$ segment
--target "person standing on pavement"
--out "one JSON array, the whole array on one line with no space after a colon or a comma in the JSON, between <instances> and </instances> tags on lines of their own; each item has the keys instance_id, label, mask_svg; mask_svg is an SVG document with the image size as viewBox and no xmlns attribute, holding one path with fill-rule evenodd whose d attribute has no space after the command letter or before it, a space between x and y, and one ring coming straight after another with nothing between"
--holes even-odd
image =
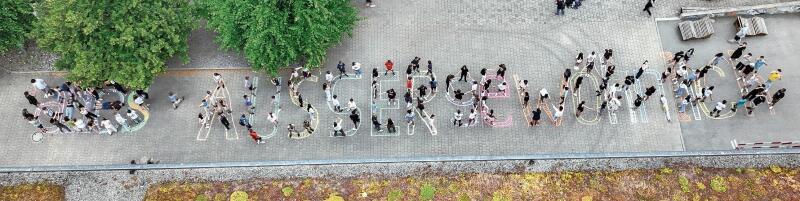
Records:
<instances>
[{"instance_id":1,"label":"person standing on pavement","mask_svg":"<svg viewBox=\"0 0 800 201\"><path fill-rule=\"evenodd\" d=\"M431 60L428 60L427 62L428 66L427 64L427 68L428 72L427 70L426 75L428 75L432 76L433 74L433 66Z\"/></svg>"},{"instance_id":2,"label":"person standing on pavement","mask_svg":"<svg viewBox=\"0 0 800 201\"><path fill-rule=\"evenodd\" d=\"M337 68L339 71L339 78L341 79L342 76L346 76L348 77L350 76L346 73L345 64L341 61L339 61L338 65L337 63Z\"/></svg>"},{"instance_id":3,"label":"person standing on pavement","mask_svg":"<svg viewBox=\"0 0 800 201\"><path fill-rule=\"evenodd\" d=\"M445 79L446 83L445 83L446 85L446 92L449 92L450 85L455 76L451 74L450 74L446 76L446 81Z\"/></svg>"},{"instance_id":4,"label":"person standing on pavement","mask_svg":"<svg viewBox=\"0 0 800 201\"><path fill-rule=\"evenodd\" d=\"M323 84L331 84L333 82L334 78L334 77L330 71L326 71L325 77L326 83Z\"/></svg>"},{"instance_id":5,"label":"person standing on pavement","mask_svg":"<svg viewBox=\"0 0 800 201\"><path fill-rule=\"evenodd\" d=\"M634 109L638 109L642 104L644 100L642 96L638 94L636 94L637 98L634 101Z\"/></svg>"},{"instance_id":6,"label":"person standing on pavement","mask_svg":"<svg viewBox=\"0 0 800 201\"><path fill-rule=\"evenodd\" d=\"M467 126L470 126L475 125L476 121L476 119L478 115L477 111L475 109L471 109L470 112L470 114L468 116L468 122Z\"/></svg>"},{"instance_id":7,"label":"person standing on pavement","mask_svg":"<svg viewBox=\"0 0 800 201\"><path fill-rule=\"evenodd\" d=\"M230 130L230 123L227 118L226 115L222 114L220 114L220 120L221 124L225 127L226 130Z\"/></svg>"},{"instance_id":8,"label":"person standing on pavement","mask_svg":"<svg viewBox=\"0 0 800 201\"><path fill-rule=\"evenodd\" d=\"M360 124L360 118L357 112L357 110L353 110L349 116L354 125L354 126L353 130L357 130Z\"/></svg>"},{"instance_id":9,"label":"person standing on pavement","mask_svg":"<svg viewBox=\"0 0 800 201\"><path fill-rule=\"evenodd\" d=\"M530 125L533 126L539 126L539 122L541 118L541 109L537 107L533 110L532 111L531 120Z\"/></svg>"},{"instance_id":10,"label":"person standing on pavement","mask_svg":"<svg viewBox=\"0 0 800 201\"><path fill-rule=\"evenodd\" d=\"M396 98L397 94L395 90L392 88L388 90L387 90L386 94L387 94L388 101L390 105L391 105L393 101L396 105L397 104L397 100Z\"/></svg>"},{"instance_id":11,"label":"person standing on pavement","mask_svg":"<svg viewBox=\"0 0 800 201\"><path fill-rule=\"evenodd\" d=\"M372 75L372 79L375 80L379 77L379 73L377 68L373 68Z\"/></svg>"},{"instance_id":12,"label":"person standing on pavement","mask_svg":"<svg viewBox=\"0 0 800 201\"><path fill-rule=\"evenodd\" d=\"M374 129L378 132L383 132L383 128L382 130L381 126L382 125L378 119L378 118L374 113L371 118Z\"/></svg>"},{"instance_id":13,"label":"person standing on pavement","mask_svg":"<svg viewBox=\"0 0 800 201\"><path fill-rule=\"evenodd\" d=\"M466 65L463 65L460 69L460 77L458 81L462 81L463 80L464 82L468 82L467 78L469 70L468 69Z\"/></svg>"},{"instance_id":14,"label":"person standing on pavement","mask_svg":"<svg viewBox=\"0 0 800 201\"><path fill-rule=\"evenodd\" d=\"M24 94L25 97L31 105L36 106L38 107L39 103L37 99L34 96L30 95L28 91L25 91Z\"/></svg>"},{"instance_id":15,"label":"person standing on pavement","mask_svg":"<svg viewBox=\"0 0 800 201\"><path fill-rule=\"evenodd\" d=\"M384 74L385 76L391 71L394 77L395 75L396 77L396 73L393 69L394 64L393 63L391 60L388 60L384 63L385 67L386 70Z\"/></svg>"},{"instance_id":16,"label":"person standing on pavement","mask_svg":"<svg viewBox=\"0 0 800 201\"><path fill-rule=\"evenodd\" d=\"M432 74L429 82L432 96L433 95L435 95L437 91L438 86L438 82Z\"/></svg>"},{"instance_id":17,"label":"person standing on pavement","mask_svg":"<svg viewBox=\"0 0 800 201\"><path fill-rule=\"evenodd\" d=\"M387 132L389 133L393 133L397 132L396 127L392 119L390 118L388 118L387 121Z\"/></svg>"},{"instance_id":18,"label":"person standing on pavement","mask_svg":"<svg viewBox=\"0 0 800 201\"><path fill-rule=\"evenodd\" d=\"M340 112L342 111L340 103L338 99L337 100L337 95L333 95L332 98L332 99L331 103L333 107L335 112Z\"/></svg>"},{"instance_id":19,"label":"person standing on pavement","mask_svg":"<svg viewBox=\"0 0 800 201\"><path fill-rule=\"evenodd\" d=\"M290 123L290 124L287 125L288 137L291 138L293 133L294 134L299 138L300 136L300 134L297 130L295 126L295 125Z\"/></svg>"},{"instance_id":20,"label":"person standing on pavement","mask_svg":"<svg viewBox=\"0 0 800 201\"><path fill-rule=\"evenodd\" d=\"M105 118L103 118L101 122L102 126L108 131L109 135L112 135L117 132L116 126L111 123L111 121ZM52 124L52 120L51 118L51 122ZM58 129L61 130L61 128Z\"/></svg>"},{"instance_id":21,"label":"person standing on pavement","mask_svg":"<svg viewBox=\"0 0 800 201\"><path fill-rule=\"evenodd\" d=\"M333 124L334 133L333 134L334 136L341 137L346 136L345 131L344 133L343 128L340 123L341 121L338 122L334 121Z\"/></svg>"},{"instance_id":22,"label":"person standing on pavement","mask_svg":"<svg viewBox=\"0 0 800 201\"><path fill-rule=\"evenodd\" d=\"M741 44L740 44L736 50L734 51L730 57L730 60L733 61L737 60L738 59L743 55L743 51L746 49L748 44L745 42Z\"/></svg>"},{"instance_id":23,"label":"person standing on pavement","mask_svg":"<svg viewBox=\"0 0 800 201\"><path fill-rule=\"evenodd\" d=\"M764 57L765 56L760 56L754 63L755 73L758 73L763 67L767 65L766 61Z\"/></svg>"},{"instance_id":24,"label":"person standing on pavement","mask_svg":"<svg viewBox=\"0 0 800 201\"><path fill-rule=\"evenodd\" d=\"M256 131L251 128L248 128L248 131L251 138L258 144L260 144L265 143L262 138L258 135Z\"/></svg>"},{"instance_id":25,"label":"person standing on pavement","mask_svg":"<svg viewBox=\"0 0 800 201\"><path fill-rule=\"evenodd\" d=\"M45 96L47 99L47 93L48 87L46 83L43 79L31 79L30 81L34 87L42 92Z\"/></svg>"},{"instance_id":26,"label":"person standing on pavement","mask_svg":"<svg viewBox=\"0 0 800 201\"><path fill-rule=\"evenodd\" d=\"M462 114L461 110L457 110L454 114L453 121L453 125L461 127L463 125L462 121L463 117L463 112Z\"/></svg>"},{"instance_id":27,"label":"person standing on pavement","mask_svg":"<svg viewBox=\"0 0 800 201\"><path fill-rule=\"evenodd\" d=\"M651 10L649 10L655 6L653 6L654 0L647 0L647 2L645 6L644 7L643 11L646 11L650 17L651 16L652 16Z\"/></svg>"},{"instance_id":28,"label":"person standing on pavement","mask_svg":"<svg viewBox=\"0 0 800 201\"><path fill-rule=\"evenodd\" d=\"M430 124L431 134L436 135L438 133L437 129L435 125L435 114L431 114L430 116L429 114L428 120Z\"/></svg>"},{"instance_id":29,"label":"person standing on pavement","mask_svg":"<svg viewBox=\"0 0 800 201\"><path fill-rule=\"evenodd\" d=\"M769 103L769 109L772 110L775 104L783 98L784 98L786 89L784 88L782 88L778 90L773 94L771 101Z\"/></svg>"},{"instance_id":30,"label":"person standing on pavement","mask_svg":"<svg viewBox=\"0 0 800 201\"><path fill-rule=\"evenodd\" d=\"M178 98L176 94L173 92L169 92L169 96L168 97L173 106L173 109L177 109L179 105L184 99L184 97ZM224 88L224 82L221 86Z\"/></svg>"},{"instance_id":31,"label":"person standing on pavement","mask_svg":"<svg viewBox=\"0 0 800 201\"><path fill-rule=\"evenodd\" d=\"M577 96L579 91L580 86L582 83L583 78L582 76L578 76L576 79L573 91L573 96Z\"/></svg>"},{"instance_id":32,"label":"person standing on pavement","mask_svg":"<svg viewBox=\"0 0 800 201\"><path fill-rule=\"evenodd\" d=\"M332 97L331 92L328 86L328 83L323 83L322 87L324 92L326 96L326 100L327 102L331 102L332 101Z\"/></svg>"},{"instance_id":33,"label":"person standing on pavement","mask_svg":"<svg viewBox=\"0 0 800 201\"><path fill-rule=\"evenodd\" d=\"M648 62L646 59L642 65L641 65L636 74L635 77L636 81L637 79L638 81L643 74L645 70L649 67Z\"/></svg>"},{"instance_id":34,"label":"person standing on pavement","mask_svg":"<svg viewBox=\"0 0 800 201\"><path fill-rule=\"evenodd\" d=\"M713 116L716 118L720 117L720 112L726 108L727 101L725 100L720 101L722 102L717 102L714 108L710 113L710 114L708 115Z\"/></svg>"},{"instance_id":35,"label":"person standing on pavement","mask_svg":"<svg viewBox=\"0 0 800 201\"><path fill-rule=\"evenodd\" d=\"M741 44L743 40L747 35L748 31L749 33L750 27L746 25L748 24L743 24L743 25L735 35L733 39L729 40L729 42L734 43L734 42L740 44Z\"/></svg>"},{"instance_id":36,"label":"person standing on pavement","mask_svg":"<svg viewBox=\"0 0 800 201\"><path fill-rule=\"evenodd\" d=\"M255 94L255 90L256 88L251 81L249 76L245 76L244 81L244 88L251 94Z\"/></svg>"},{"instance_id":37,"label":"person standing on pavement","mask_svg":"<svg viewBox=\"0 0 800 201\"><path fill-rule=\"evenodd\" d=\"M415 114L411 111L413 110L407 110L405 115L404 118L405 122L406 120L407 125L414 125L414 120Z\"/></svg>"},{"instance_id":38,"label":"person standing on pavement","mask_svg":"<svg viewBox=\"0 0 800 201\"><path fill-rule=\"evenodd\" d=\"M505 80L505 74L507 70L507 68L505 64L499 64L498 68L496 72L496 78L501 80Z\"/></svg>"},{"instance_id":39,"label":"person standing on pavement","mask_svg":"<svg viewBox=\"0 0 800 201\"><path fill-rule=\"evenodd\" d=\"M765 83L766 87L766 90L769 90L773 83L774 82L781 79L782 77L782 70L780 69L775 69L777 70L773 71L768 75L767 80Z\"/></svg>"},{"instance_id":40,"label":"person standing on pavement","mask_svg":"<svg viewBox=\"0 0 800 201\"><path fill-rule=\"evenodd\" d=\"M585 108L584 104L585 106L585 101L581 101L581 103L577 106L576 113L576 118L579 118L582 112L583 112Z\"/></svg>"},{"instance_id":41,"label":"person standing on pavement","mask_svg":"<svg viewBox=\"0 0 800 201\"><path fill-rule=\"evenodd\" d=\"M376 7L376 6L373 2L373 0L366 0L366 5L364 6L368 7L372 8L370 7Z\"/></svg>"},{"instance_id":42,"label":"person standing on pavement","mask_svg":"<svg viewBox=\"0 0 800 201\"><path fill-rule=\"evenodd\" d=\"M556 6L556 10L555 15L564 15L564 10L566 5L564 1L565 0L556 0L555 2Z\"/></svg>"},{"instance_id":43,"label":"person standing on pavement","mask_svg":"<svg viewBox=\"0 0 800 201\"><path fill-rule=\"evenodd\" d=\"M214 73L213 72L212 77L217 86L217 89L221 88L225 88L224 80L223 79L220 73Z\"/></svg>"},{"instance_id":44,"label":"person standing on pavement","mask_svg":"<svg viewBox=\"0 0 800 201\"><path fill-rule=\"evenodd\" d=\"M245 114L242 114L239 119L239 125L240 125L247 128L251 128L252 126L249 121Z\"/></svg>"},{"instance_id":45,"label":"person standing on pavement","mask_svg":"<svg viewBox=\"0 0 800 201\"><path fill-rule=\"evenodd\" d=\"M653 86L648 87L645 91L645 97L644 99L645 101L649 99L649 97L653 95L656 91L656 88Z\"/></svg>"},{"instance_id":46,"label":"person standing on pavement","mask_svg":"<svg viewBox=\"0 0 800 201\"><path fill-rule=\"evenodd\" d=\"M580 67L582 64L583 59L584 55L583 57L583 52L579 52L577 56L576 55L576 60L574 65L573 68L576 72L580 69Z\"/></svg>"},{"instance_id":47,"label":"person standing on pavement","mask_svg":"<svg viewBox=\"0 0 800 201\"><path fill-rule=\"evenodd\" d=\"M139 120L139 116L135 111L128 109L126 114L131 120L134 124L138 124L141 123L141 120Z\"/></svg>"},{"instance_id":48,"label":"person standing on pavement","mask_svg":"<svg viewBox=\"0 0 800 201\"><path fill-rule=\"evenodd\" d=\"M354 70L355 74L355 78L361 78L362 74L361 64L357 62L352 62L352 64L351 68Z\"/></svg>"}]
</instances>

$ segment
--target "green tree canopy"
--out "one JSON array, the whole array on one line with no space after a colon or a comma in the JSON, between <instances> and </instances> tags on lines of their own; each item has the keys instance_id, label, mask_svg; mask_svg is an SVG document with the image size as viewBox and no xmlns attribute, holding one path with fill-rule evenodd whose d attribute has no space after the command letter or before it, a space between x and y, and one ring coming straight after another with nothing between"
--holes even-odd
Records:
<instances>
[{"instance_id":1,"label":"green tree canopy","mask_svg":"<svg viewBox=\"0 0 800 201\"><path fill-rule=\"evenodd\" d=\"M325 60L328 47L340 42L344 33L350 34L358 19L358 10L351 5L348 0L203 0L204 10L210 28L219 33L216 40L222 48L240 51L244 51L246 58L254 69L268 72L275 74L279 68L295 63L302 59L307 67L320 67Z\"/></svg>"},{"instance_id":2,"label":"green tree canopy","mask_svg":"<svg viewBox=\"0 0 800 201\"><path fill-rule=\"evenodd\" d=\"M23 45L26 38L26 34L32 29L32 23L35 19L32 8L28 0L2 0L0 3L0 54L5 52L10 49L16 47L20 47Z\"/></svg>"},{"instance_id":3,"label":"green tree canopy","mask_svg":"<svg viewBox=\"0 0 800 201\"><path fill-rule=\"evenodd\" d=\"M61 57L56 64L57 68L70 71L68 79L90 86L96 86L107 80L114 80L126 86L134 88L145 88L150 84L156 75L165 71L165 60L177 54L187 61L187 41L189 33L196 25L193 6L187 0L45 0L37 9L40 19L36 22L33 34L40 46L58 53Z\"/></svg>"}]
</instances>

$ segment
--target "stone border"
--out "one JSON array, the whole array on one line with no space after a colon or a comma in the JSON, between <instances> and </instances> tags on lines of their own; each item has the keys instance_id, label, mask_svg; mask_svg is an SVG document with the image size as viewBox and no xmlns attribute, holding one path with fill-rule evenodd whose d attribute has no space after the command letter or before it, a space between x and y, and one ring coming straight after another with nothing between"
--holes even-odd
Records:
<instances>
[{"instance_id":1,"label":"stone border","mask_svg":"<svg viewBox=\"0 0 800 201\"><path fill-rule=\"evenodd\" d=\"M40 166L0 167L0 173L29 172L52 172L75 171L88 171L137 170L180 169L211 168L251 167L272 166L315 165L348 164L381 163L435 162L483 161L529 160L552 160L575 159L600 159L677 157L725 156L767 155L790 154L800 154L800 149L756 149L752 150L729 150L707 151L673 151L651 152L625 152L603 153L569 153L547 154L516 155L502 156L460 156L438 157L412 157L390 158L374 158L327 160L292 160L270 161L235 162L203 163L148 164L144 165L119 164L99 165L77 165L55 166Z\"/></svg>"},{"instance_id":2,"label":"stone border","mask_svg":"<svg viewBox=\"0 0 800 201\"><path fill-rule=\"evenodd\" d=\"M697 19L705 17L731 16L746 15L771 14L792 13L800 12L800 1L796 1L792 2L788 2L751 6L729 7L715 8L693 7L681 7L680 19Z\"/></svg>"}]
</instances>

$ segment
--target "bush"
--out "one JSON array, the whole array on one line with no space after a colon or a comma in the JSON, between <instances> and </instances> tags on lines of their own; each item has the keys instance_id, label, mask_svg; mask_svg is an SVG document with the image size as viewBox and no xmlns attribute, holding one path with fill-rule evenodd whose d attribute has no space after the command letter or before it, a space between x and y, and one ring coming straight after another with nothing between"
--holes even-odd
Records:
<instances>
[{"instance_id":1,"label":"bush","mask_svg":"<svg viewBox=\"0 0 800 201\"><path fill-rule=\"evenodd\" d=\"M187 62L188 38L190 32L196 25L192 0L152 1L124 0L43 0L37 8L39 19L35 24L32 34L36 39L38 44L45 49L57 53L60 57L54 66L59 69L69 71L68 79L80 83L84 87L101 86L105 80L113 80L127 87L141 89L148 88L155 76L166 71L165 60L179 54Z\"/></svg>"},{"instance_id":2,"label":"bush","mask_svg":"<svg viewBox=\"0 0 800 201\"><path fill-rule=\"evenodd\" d=\"M429 184L424 184L420 189L420 194L419 196L420 200L432 200L434 196L436 191L435 187L434 187Z\"/></svg>"},{"instance_id":3,"label":"bush","mask_svg":"<svg viewBox=\"0 0 800 201\"><path fill-rule=\"evenodd\" d=\"M402 195L402 191L397 190L393 190L389 192L388 197L388 201L397 201L401 200Z\"/></svg>"},{"instance_id":4,"label":"bush","mask_svg":"<svg viewBox=\"0 0 800 201\"><path fill-rule=\"evenodd\" d=\"M246 192L242 191L236 191L232 193L230 197L230 201L248 201L248 195Z\"/></svg>"},{"instance_id":5,"label":"bush","mask_svg":"<svg viewBox=\"0 0 800 201\"><path fill-rule=\"evenodd\" d=\"M726 192L727 190L727 183L724 177L719 176L715 176L711 181L710 185L713 190L717 192Z\"/></svg>"},{"instance_id":6,"label":"bush","mask_svg":"<svg viewBox=\"0 0 800 201\"><path fill-rule=\"evenodd\" d=\"M4 0L0 2L0 27L0 54L1 54L12 48L16 47L17 48L22 47L26 38L26 34L32 29L32 22L36 20L33 14L33 10L28 0Z\"/></svg>"},{"instance_id":7,"label":"bush","mask_svg":"<svg viewBox=\"0 0 800 201\"><path fill-rule=\"evenodd\" d=\"M293 188L290 186L288 186L281 189L281 190L283 194L284 197L289 197L291 196L293 192Z\"/></svg>"},{"instance_id":8,"label":"bush","mask_svg":"<svg viewBox=\"0 0 800 201\"><path fill-rule=\"evenodd\" d=\"M679 180L680 187L682 191L687 193L690 192L690 186L688 178L687 178L684 176L679 176Z\"/></svg>"}]
</instances>

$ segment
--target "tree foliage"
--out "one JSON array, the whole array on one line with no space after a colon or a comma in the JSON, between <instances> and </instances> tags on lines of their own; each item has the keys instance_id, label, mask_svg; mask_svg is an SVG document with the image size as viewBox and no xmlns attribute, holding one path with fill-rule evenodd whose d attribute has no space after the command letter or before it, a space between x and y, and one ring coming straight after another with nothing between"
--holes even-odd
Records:
<instances>
[{"instance_id":1,"label":"tree foliage","mask_svg":"<svg viewBox=\"0 0 800 201\"><path fill-rule=\"evenodd\" d=\"M35 19L32 8L28 0L2 0L0 3L0 53L3 53L12 48L19 47L23 45L26 38L26 34L32 29L32 23Z\"/></svg>"},{"instance_id":2,"label":"tree foliage","mask_svg":"<svg viewBox=\"0 0 800 201\"><path fill-rule=\"evenodd\" d=\"M70 71L68 79L79 82L83 85L94 86L99 85L106 80L114 80L126 86L134 88L146 88L156 75L165 71L165 60L177 54L187 61L187 40L190 32L196 25L193 6L188 0L45 0L36 8L40 18L36 23L33 34L40 46L60 54L61 58L56 63L57 68Z\"/></svg>"},{"instance_id":3,"label":"tree foliage","mask_svg":"<svg viewBox=\"0 0 800 201\"><path fill-rule=\"evenodd\" d=\"M275 74L278 69L303 60L308 67L320 67L325 60L328 47L340 42L344 33L350 34L358 19L357 10L346 0L202 0L209 27L219 33L216 40L222 48L244 51L245 56L254 69L268 72Z\"/></svg>"}]
</instances>

